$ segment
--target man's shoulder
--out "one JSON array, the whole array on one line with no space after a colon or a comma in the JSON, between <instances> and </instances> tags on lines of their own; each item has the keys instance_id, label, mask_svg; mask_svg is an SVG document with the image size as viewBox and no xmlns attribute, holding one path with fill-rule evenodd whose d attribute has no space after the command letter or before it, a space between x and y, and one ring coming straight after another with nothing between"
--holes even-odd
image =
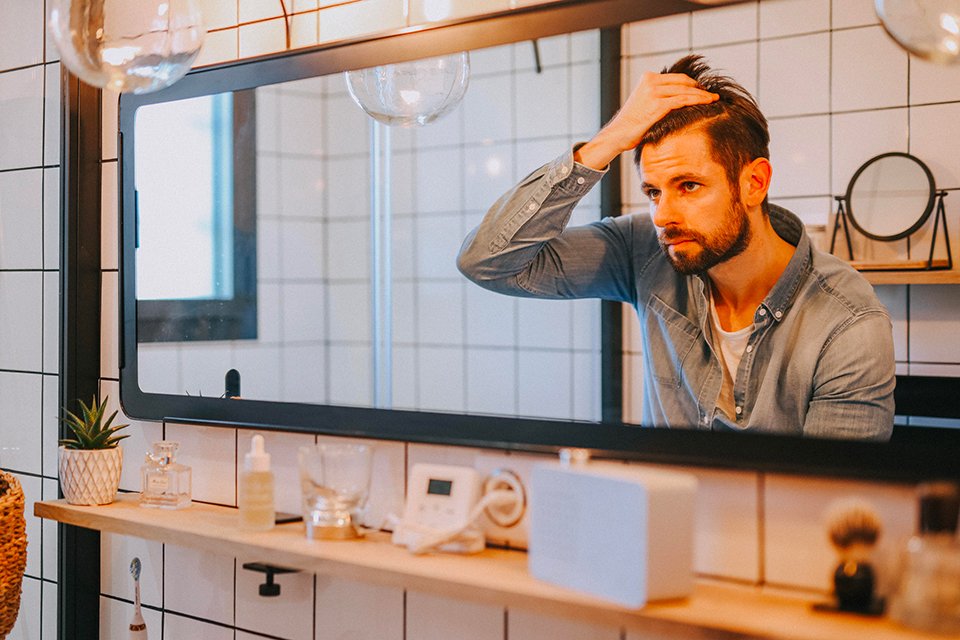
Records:
<instances>
[{"instance_id":1,"label":"man's shoulder","mask_svg":"<svg viewBox=\"0 0 960 640\"><path fill-rule=\"evenodd\" d=\"M815 288L818 293L846 310L852 316L875 312L887 313L885 306L881 303L872 286L865 277L848 263L834 255L813 247L810 271L810 287Z\"/></svg>"}]
</instances>

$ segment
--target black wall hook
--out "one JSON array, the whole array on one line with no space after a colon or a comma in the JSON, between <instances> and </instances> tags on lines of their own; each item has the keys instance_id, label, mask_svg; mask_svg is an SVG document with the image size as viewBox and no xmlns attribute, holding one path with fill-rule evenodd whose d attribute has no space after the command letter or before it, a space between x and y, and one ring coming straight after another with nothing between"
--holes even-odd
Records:
<instances>
[{"instance_id":1,"label":"black wall hook","mask_svg":"<svg viewBox=\"0 0 960 640\"><path fill-rule=\"evenodd\" d=\"M281 585L274 582L274 576L278 574L296 573L301 571L298 569L288 568L256 562L249 562L242 565L243 569L264 573L266 574L266 582L259 586L259 596L272 597L279 596Z\"/></svg>"}]
</instances>

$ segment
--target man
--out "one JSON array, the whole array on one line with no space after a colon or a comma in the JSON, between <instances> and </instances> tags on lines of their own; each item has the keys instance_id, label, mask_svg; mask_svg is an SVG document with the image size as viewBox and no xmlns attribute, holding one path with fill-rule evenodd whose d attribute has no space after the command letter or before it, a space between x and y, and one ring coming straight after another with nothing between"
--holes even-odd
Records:
<instances>
[{"instance_id":1,"label":"man","mask_svg":"<svg viewBox=\"0 0 960 640\"><path fill-rule=\"evenodd\" d=\"M687 56L660 74L646 73L618 113L593 139L536 171L498 200L462 246L457 265L466 276L485 288L514 295L550 298L594 297L632 303L639 314L643 343L643 425L654 426L764 432L831 438L889 439L893 420L894 359L890 318L867 282L843 261L814 249L798 217L766 201L772 173L767 123L752 97L731 79L715 74L699 56ZM610 218L580 227L564 228L576 203L601 177L610 161L633 148L644 192L650 203L650 214Z\"/></svg>"}]
</instances>

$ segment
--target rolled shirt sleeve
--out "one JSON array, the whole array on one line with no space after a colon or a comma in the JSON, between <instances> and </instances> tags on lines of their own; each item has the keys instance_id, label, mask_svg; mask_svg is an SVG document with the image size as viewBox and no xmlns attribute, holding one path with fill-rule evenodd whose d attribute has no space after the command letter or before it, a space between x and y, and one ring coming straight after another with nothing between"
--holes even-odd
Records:
<instances>
[{"instance_id":1,"label":"rolled shirt sleeve","mask_svg":"<svg viewBox=\"0 0 960 640\"><path fill-rule=\"evenodd\" d=\"M574 148L529 175L494 204L477 227L468 234L459 252L457 263L459 269L470 280L487 289L512 295L548 298L570 298L593 297L631 301L633 288L630 275L632 231L630 218L609 218L586 225L567 228L571 214L581 199L605 174L573 161Z\"/></svg>"}]
</instances>

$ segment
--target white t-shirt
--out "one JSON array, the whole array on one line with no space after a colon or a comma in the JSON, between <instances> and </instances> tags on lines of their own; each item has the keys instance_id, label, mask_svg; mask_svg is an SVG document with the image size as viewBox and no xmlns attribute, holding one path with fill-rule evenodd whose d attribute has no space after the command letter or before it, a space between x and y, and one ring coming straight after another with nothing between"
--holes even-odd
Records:
<instances>
[{"instance_id":1,"label":"white t-shirt","mask_svg":"<svg viewBox=\"0 0 960 640\"><path fill-rule=\"evenodd\" d=\"M718 405L730 419L736 419L734 396L733 391L740 362L754 328L753 323L739 330L731 332L726 331L721 328L714 301L714 297L711 291L710 300L710 313L714 347L720 357L723 368L723 380L718 401Z\"/></svg>"}]
</instances>

